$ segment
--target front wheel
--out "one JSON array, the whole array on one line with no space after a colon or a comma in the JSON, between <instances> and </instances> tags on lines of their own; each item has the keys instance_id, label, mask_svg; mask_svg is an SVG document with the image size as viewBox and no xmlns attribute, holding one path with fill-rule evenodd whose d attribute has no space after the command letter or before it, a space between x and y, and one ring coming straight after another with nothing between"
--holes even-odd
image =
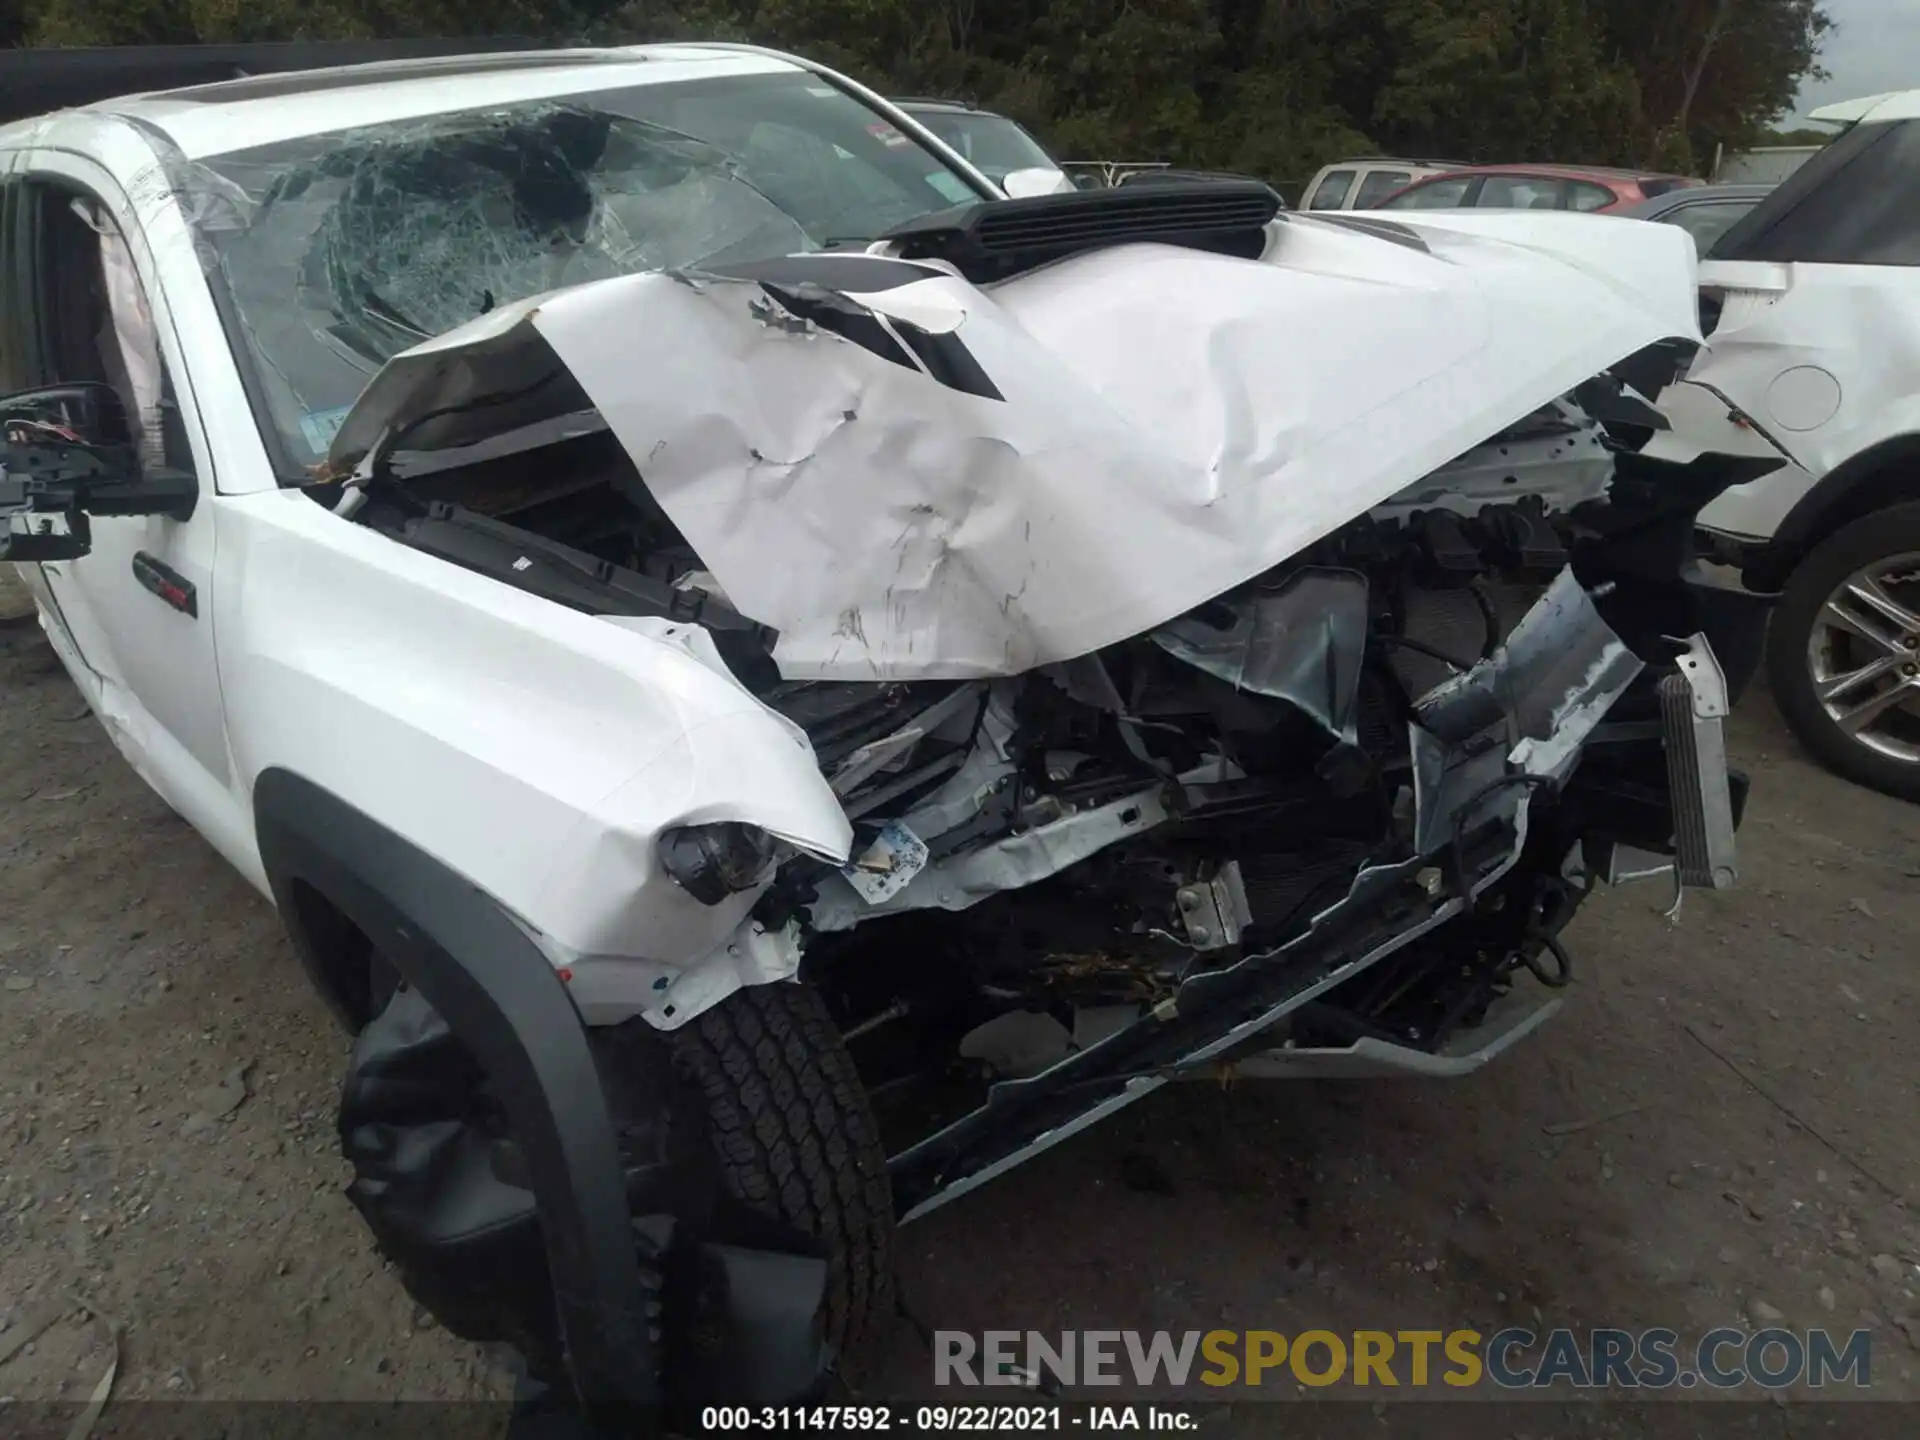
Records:
<instances>
[{"instance_id":1,"label":"front wheel","mask_svg":"<svg viewBox=\"0 0 1920 1440\"><path fill-rule=\"evenodd\" d=\"M1847 779L1898 798L1920 801L1920 502L1881 510L1846 525L1815 547L1795 569L1770 625L1768 644L1768 676L1779 707L1793 732L1825 766Z\"/></svg>"},{"instance_id":2,"label":"front wheel","mask_svg":"<svg viewBox=\"0 0 1920 1440\"><path fill-rule=\"evenodd\" d=\"M653 1217L669 1212L700 1241L805 1252L825 1259L822 1333L845 1372L887 1320L892 1301L892 1207L883 1147L854 1064L818 993L799 983L778 983L741 990L679 1030L663 1034L639 1020L587 1032L624 1167L642 1264L659 1299L655 1322L667 1391L686 1402L689 1377L704 1403L729 1402L721 1354L704 1285L687 1288L665 1279L671 1260L651 1238ZM401 985L359 1035L342 1097L339 1133L355 1175L348 1192L411 1295L452 1332L472 1341L511 1343L541 1381L557 1380L565 1370L536 1209L517 1147L489 1080L442 1018L412 988Z\"/></svg>"},{"instance_id":3,"label":"front wheel","mask_svg":"<svg viewBox=\"0 0 1920 1440\"><path fill-rule=\"evenodd\" d=\"M893 1212L883 1144L855 1065L818 992L802 983L747 986L668 1037L674 1067L704 1099L704 1123L724 1186L735 1201L806 1234L824 1247L828 1263L824 1335L838 1354L856 1356L886 1322L892 1307L891 1251Z\"/></svg>"}]
</instances>

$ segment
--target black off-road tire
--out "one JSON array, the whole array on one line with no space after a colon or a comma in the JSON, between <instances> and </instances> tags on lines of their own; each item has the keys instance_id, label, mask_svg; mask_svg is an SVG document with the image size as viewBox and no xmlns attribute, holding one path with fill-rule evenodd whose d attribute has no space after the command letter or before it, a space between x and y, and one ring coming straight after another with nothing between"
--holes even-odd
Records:
<instances>
[{"instance_id":1,"label":"black off-road tire","mask_svg":"<svg viewBox=\"0 0 1920 1440\"><path fill-rule=\"evenodd\" d=\"M1845 526L1818 544L1795 568L1770 621L1767 645L1768 681L1777 704L1794 735L1828 769L1846 779L1897 798L1920 802L1920 764L1906 763L1874 751L1851 738L1825 711L1815 691L1807 653L1815 622L1830 595L1853 573L1881 558L1920 550L1920 503L1909 503L1874 512Z\"/></svg>"},{"instance_id":2,"label":"black off-road tire","mask_svg":"<svg viewBox=\"0 0 1920 1440\"><path fill-rule=\"evenodd\" d=\"M804 983L775 983L744 988L669 1036L674 1066L705 1098L707 1127L725 1187L736 1201L818 1239L829 1258L823 1330L845 1367L857 1374L865 1345L883 1332L893 1310L892 1234L894 1217L884 1147L856 1067L820 995Z\"/></svg>"},{"instance_id":3,"label":"black off-road tire","mask_svg":"<svg viewBox=\"0 0 1920 1440\"><path fill-rule=\"evenodd\" d=\"M818 1247L828 1263L822 1325L843 1379L858 1380L867 1342L879 1334L893 1312L892 1199L879 1132L851 1057L818 992L795 982L744 988L675 1032L662 1033L640 1019L587 1032L624 1162L657 1170L663 1165L691 1183L689 1197L716 1189L786 1242ZM396 1143L381 1131L459 1122L473 1143L499 1146L506 1139L484 1075L460 1042L414 992L401 988L386 995L380 1018L409 1049L388 1054L384 1076L341 1119L347 1157L354 1165L366 1220L411 1297L463 1339L511 1344L543 1383L565 1377L538 1226L496 1227L469 1261L450 1264L411 1244L407 1216L380 1199L395 1178ZM697 1346L706 1342L702 1315L689 1311L662 1315L659 1322ZM643 1254L643 1277L670 1311L677 1303Z\"/></svg>"}]
</instances>

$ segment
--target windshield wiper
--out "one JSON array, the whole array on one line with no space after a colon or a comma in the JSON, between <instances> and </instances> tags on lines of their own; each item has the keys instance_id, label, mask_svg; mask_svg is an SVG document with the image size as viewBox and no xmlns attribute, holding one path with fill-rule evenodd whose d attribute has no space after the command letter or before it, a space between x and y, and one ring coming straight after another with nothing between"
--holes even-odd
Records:
<instances>
[{"instance_id":1,"label":"windshield wiper","mask_svg":"<svg viewBox=\"0 0 1920 1440\"><path fill-rule=\"evenodd\" d=\"M369 289L365 293L362 303L367 310L392 325L422 340L431 338L431 334L406 316L376 291Z\"/></svg>"}]
</instances>

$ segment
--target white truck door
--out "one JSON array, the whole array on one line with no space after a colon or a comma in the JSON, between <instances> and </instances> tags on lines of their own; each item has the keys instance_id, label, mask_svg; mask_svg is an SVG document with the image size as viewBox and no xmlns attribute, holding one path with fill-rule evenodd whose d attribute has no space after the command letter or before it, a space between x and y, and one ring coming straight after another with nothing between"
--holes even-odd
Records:
<instances>
[{"instance_id":1,"label":"white truck door","mask_svg":"<svg viewBox=\"0 0 1920 1440\"><path fill-rule=\"evenodd\" d=\"M108 383L118 392L145 477L169 471L195 477L197 493L191 515L91 515L91 549L83 557L42 563L45 586L85 670L75 676L122 752L165 799L198 824L230 806L228 753L212 632L211 582L214 563L213 483L204 436L161 289L131 205L104 170L69 152L34 151L16 171L19 259L6 278L5 305L13 311L25 352L10 382L22 389L81 382Z\"/></svg>"}]
</instances>

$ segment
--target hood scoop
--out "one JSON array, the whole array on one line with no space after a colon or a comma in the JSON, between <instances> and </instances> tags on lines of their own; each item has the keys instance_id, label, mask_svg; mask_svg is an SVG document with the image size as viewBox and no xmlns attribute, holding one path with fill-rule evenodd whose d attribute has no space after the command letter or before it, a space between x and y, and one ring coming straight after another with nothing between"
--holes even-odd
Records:
<instances>
[{"instance_id":1,"label":"hood scoop","mask_svg":"<svg viewBox=\"0 0 1920 1440\"><path fill-rule=\"evenodd\" d=\"M1002 280L1052 261L1099 248L1135 243L1166 244L1252 259L1260 256L1266 244L1266 228L1282 210L1281 197L1267 185L1251 179L1183 182L974 203L931 214L891 230L881 238L898 246L902 258L944 260L975 284Z\"/></svg>"}]
</instances>

